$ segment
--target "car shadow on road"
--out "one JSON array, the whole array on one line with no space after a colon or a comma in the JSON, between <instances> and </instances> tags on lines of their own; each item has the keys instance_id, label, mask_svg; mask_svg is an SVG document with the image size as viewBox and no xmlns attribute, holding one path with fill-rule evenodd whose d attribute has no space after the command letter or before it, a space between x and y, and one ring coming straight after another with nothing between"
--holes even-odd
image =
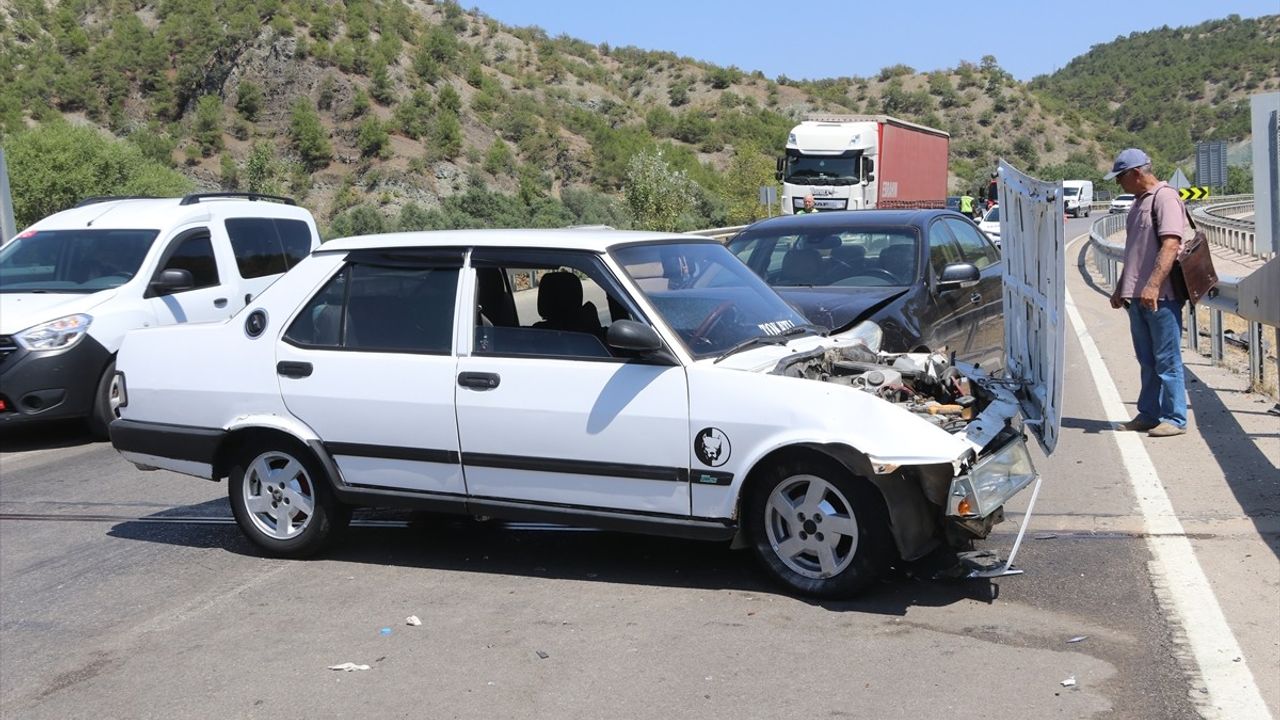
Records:
<instances>
[{"instance_id":1,"label":"car shadow on road","mask_svg":"<svg viewBox=\"0 0 1280 720\"><path fill-rule=\"evenodd\" d=\"M764 594L787 594L764 577L748 551L731 551L727 544L626 534L541 524L484 521L419 513L359 510L344 537L321 556L328 561L397 566L409 569L439 570L610 583L749 592ZM260 555L232 523L225 498L192 506L180 507L114 525L108 533L111 537L197 548L221 548L231 553L257 559ZM964 601L994 602L999 588L989 581L937 582L927 580L912 566L891 569L886 578L854 601L808 601L829 610L902 616L912 606L941 607Z\"/></svg>"},{"instance_id":2,"label":"car shadow on road","mask_svg":"<svg viewBox=\"0 0 1280 720\"><path fill-rule=\"evenodd\" d=\"M97 442L82 421L67 420L65 421L53 421L27 426L0 428L0 453L23 452L38 450L75 447Z\"/></svg>"},{"instance_id":3,"label":"car shadow on road","mask_svg":"<svg viewBox=\"0 0 1280 720\"><path fill-rule=\"evenodd\" d=\"M1183 366L1188 380L1186 388L1195 419L1194 432L1199 433L1209 448L1227 484L1243 511L1252 521L1265 543L1280 557L1280 534L1276 533L1275 519L1280 506L1280 483L1275 482L1276 468L1255 440L1277 437L1273 434L1250 435L1219 396L1224 393L1240 392L1230 388L1213 386L1204 378L1197 375L1194 363Z\"/></svg>"},{"instance_id":4,"label":"car shadow on road","mask_svg":"<svg viewBox=\"0 0 1280 720\"><path fill-rule=\"evenodd\" d=\"M1065 429L1076 429L1081 430L1086 434L1096 434L1106 432L1111 432L1115 430L1115 423L1109 421L1092 419L1068 417L1061 418L1061 427Z\"/></svg>"}]
</instances>

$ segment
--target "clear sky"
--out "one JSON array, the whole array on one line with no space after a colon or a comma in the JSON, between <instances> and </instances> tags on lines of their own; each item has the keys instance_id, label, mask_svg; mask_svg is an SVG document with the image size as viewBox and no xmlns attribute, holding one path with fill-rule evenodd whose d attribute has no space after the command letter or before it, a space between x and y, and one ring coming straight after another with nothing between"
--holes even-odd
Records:
<instances>
[{"instance_id":1,"label":"clear sky","mask_svg":"<svg viewBox=\"0 0 1280 720\"><path fill-rule=\"evenodd\" d=\"M975 63L986 54L994 55L1002 67L1020 81L1055 71L1093 46L1136 31L1190 25L1235 14L1246 17L1280 13L1279 0L1168 0L1152 3L1113 1L980 0L976 2L942 2L938 0L889 0L885 2L766 2L759 0L613 0L460 0L463 7L473 8L509 26L539 26L552 36L564 34L589 42L667 51L724 66L735 65L746 71L760 70L770 78L816 79L843 76L870 76L886 65L905 64L922 71L953 67L965 59Z\"/></svg>"}]
</instances>

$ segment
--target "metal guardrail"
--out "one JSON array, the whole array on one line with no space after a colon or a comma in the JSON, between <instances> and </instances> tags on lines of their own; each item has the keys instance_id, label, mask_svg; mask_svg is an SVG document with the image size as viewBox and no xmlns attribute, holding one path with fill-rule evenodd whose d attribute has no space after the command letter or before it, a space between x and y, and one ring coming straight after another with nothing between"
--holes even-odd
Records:
<instances>
[{"instance_id":1,"label":"metal guardrail","mask_svg":"<svg viewBox=\"0 0 1280 720\"><path fill-rule=\"evenodd\" d=\"M703 230L692 231L692 234L708 237L718 240L723 243L748 226L749 225L741 225L737 226L733 226Z\"/></svg>"},{"instance_id":2,"label":"metal guardrail","mask_svg":"<svg viewBox=\"0 0 1280 720\"><path fill-rule=\"evenodd\" d=\"M1200 310L1207 310L1209 315L1208 348L1211 361L1216 365L1222 365L1225 353L1224 313L1239 316L1248 322L1249 375L1251 388L1261 389L1265 364L1264 327L1271 326L1275 332L1275 344L1280 348L1280 330L1265 303L1272 291L1268 288L1275 283L1269 276L1280 275L1280 258L1273 258L1265 266L1246 277L1221 276L1215 289L1197 305L1187 304L1185 325L1188 329L1187 346L1200 353ZM1091 226L1090 239L1095 265L1108 286L1114 288L1123 266L1125 215L1117 214L1098 218ZM1202 216L1237 223L1248 222L1220 214L1245 205L1244 201L1222 202L1194 208L1193 213L1199 224ZM1280 358L1277 358L1277 371L1280 375ZM1209 226L1210 220L1205 222L1207 236ZM1242 298L1242 284L1246 296Z\"/></svg>"},{"instance_id":3,"label":"metal guardrail","mask_svg":"<svg viewBox=\"0 0 1280 720\"><path fill-rule=\"evenodd\" d=\"M1216 203L1195 208L1192 212L1193 217L1202 228L1211 243L1251 257L1264 260L1274 256L1274 252L1258 245L1256 237L1255 226L1252 217L1241 218L1242 215L1251 216L1254 211L1254 200L1250 197L1246 200L1234 202Z\"/></svg>"}]
</instances>

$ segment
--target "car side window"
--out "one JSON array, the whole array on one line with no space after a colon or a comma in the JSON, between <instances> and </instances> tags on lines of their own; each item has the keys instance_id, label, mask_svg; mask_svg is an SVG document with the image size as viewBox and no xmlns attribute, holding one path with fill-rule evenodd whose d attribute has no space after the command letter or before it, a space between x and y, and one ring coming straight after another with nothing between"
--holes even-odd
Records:
<instances>
[{"instance_id":1,"label":"car side window","mask_svg":"<svg viewBox=\"0 0 1280 720\"><path fill-rule=\"evenodd\" d=\"M928 236L929 240L929 251L930 265L935 275L939 275L946 266L955 263L962 262L960 249L952 235L941 222L936 221L930 225Z\"/></svg>"},{"instance_id":2,"label":"car side window","mask_svg":"<svg viewBox=\"0 0 1280 720\"><path fill-rule=\"evenodd\" d=\"M216 286L220 283L216 260L210 236L205 232L189 235L178 241L177 247L173 248L162 270L177 269L186 270L191 273L193 284L192 290Z\"/></svg>"},{"instance_id":3,"label":"car side window","mask_svg":"<svg viewBox=\"0 0 1280 720\"><path fill-rule=\"evenodd\" d=\"M982 232L965 221L955 218L947 218L945 221L952 231L958 242L965 261L973 264L980 269L996 264L1000 261L999 252Z\"/></svg>"},{"instance_id":4,"label":"car side window","mask_svg":"<svg viewBox=\"0 0 1280 720\"><path fill-rule=\"evenodd\" d=\"M368 263L349 263L312 298L293 321L285 334L286 341L304 347L389 352L447 354L452 351L455 299L460 268L456 267L420 267L386 266Z\"/></svg>"},{"instance_id":5,"label":"car side window","mask_svg":"<svg viewBox=\"0 0 1280 720\"><path fill-rule=\"evenodd\" d=\"M311 236L309 227L304 221L275 218L229 218L224 223L236 260L240 276L246 279L283 273L298 263L310 252Z\"/></svg>"},{"instance_id":6,"label":"car side window","mask_svg":"<svg viewBox=\"0 0 1280 720\"><path fill-rule=\"evenodd\" d=\"M477 355L554 357L580 359L611 359L625 354L609 349L605 341L609 326L618 319L636 319L637 313L624 300L625 296L598 256L587 253L566 253L539 251L487 251L476 251L472 261L476 268L475 329L473 352Z\"/></svg>"}]
</instances>

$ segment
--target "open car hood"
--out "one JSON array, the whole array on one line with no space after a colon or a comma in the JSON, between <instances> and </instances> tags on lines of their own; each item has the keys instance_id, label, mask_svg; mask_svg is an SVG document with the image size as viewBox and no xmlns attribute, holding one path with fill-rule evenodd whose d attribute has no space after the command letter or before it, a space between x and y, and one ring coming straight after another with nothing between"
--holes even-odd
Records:
<instances>
[{"instance_id":1,"label":"open car hood","mask_svg":"<svg viewBox=\"0 0 1280 720\"><path fill-rule=\"evenodd\" d=\"M1003 302L1006 376L1020 385L1017 394L1026 423L1048 454L1055 448L1060 429L1065 347L1065 234L1062 184L1036 180L1001 161L998 168L1003 278Z\"/></svg>"}]
</instances>

